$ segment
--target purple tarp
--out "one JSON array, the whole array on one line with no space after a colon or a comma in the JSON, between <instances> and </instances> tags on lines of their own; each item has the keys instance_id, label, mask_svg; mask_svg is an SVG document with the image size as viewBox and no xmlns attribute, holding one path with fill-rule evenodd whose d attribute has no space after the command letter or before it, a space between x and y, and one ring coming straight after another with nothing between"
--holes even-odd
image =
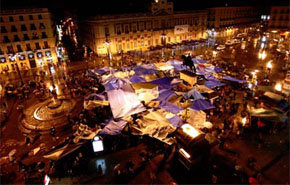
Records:
<instances>
[{"instance_id":1,"label":"purple tarp","mask_svg":"<svg viewBox=\"0 0 290 185\"><path fill-rule=\"evenodd\" d=\"M192 96L194 99L194 100L203 99L205 98L197 91L198 90L193 89L189 91L185 94L183 96L188 99L189 98Z\"/></svg>"},{"instance_id":2,"label":"purple tarp","mask_svg":"<svg viewBox=\"0 0 290 185\"><path fill-rule=\"evenodd\" d=\"M142 75L151 74L158 73L158 71L155 65L153 64L142 64L144 65L135 66L133 69L136 75Z\"/></svg>"},{"instance_id":3,"label":"purple tarp","mask_svg":"<svg viewBox=\"0 0 290 185\"><path fill-rule=\"evenodd\" d=\"M222 86L226 85L224 83L220 83L216 81L213 81L209 80L211 81L207 81L203 84L209 88L213 88L221 86Z\"/></svg>"},{"instance_id":4,"label":"purple tarp","mask_svg":"<svg viewBox=\"0 0 290 185\"><path fill-rule=\"evenodd\" d=\"M99 134L112 135L116 135L120 134L122 130L123 130L127 123L127 121L122 120L116 121L112 119L113 120L111 120L107 123L104 124L106 125L103 129Z\"/></svg>"},{"instance_id":5,"label":"purple tarp","mask_svg":"<svg viewBox=\"0 0 290 185\"><path fill-rule=\"evenodd\" d=\"M85 101L94 100L102 100L100 101L104 100L108 100L106 99L108 98L103 95L94 93L92 94L91 94L86 97L85 96Z\"/></svg>"},{"instance_id":6,"label":"purple tarp","mask_svg":"<svg viewBox=\"0 0 290 185\"><path fill-rule=\"evenodd\" d=\"M186 66L184 66L182 61L174 60L170 60L165 63L173 66L175 71L181 71L186 69Z\"/></svg>"},{"instance_id":7,"label":"purple tarp","mask_svg":"<svg viewBox=\"0 0 290 185\"><path fill-rule=\"evenodd\" d=\"M108 71L110 71L110 68L108 67L103 67L103 68L96 70L96 74L97 73L101 75Z\"/></svg>"},{"instance_id":8,"label":"purple tarp","mask_svg":"<svg viewBox=\"0 0 290 185\"><path fill-rule=\"evenodd\" d=\"M193 105L189 108L200 111L201 110L205 110L215 108L214 105L213 105L209 102L205 100L201 99L194 101Z\"/></svg>"},{"instance_id":9,"label":"purple tarp","mask_svg":"<svg viewBox=\"0 0 290 185\"><path fill-rule=\"evenodd\" d=\"M143 78L137 75L132 75L134 76L131 76L129 80L131 83L136 83L145 82L147 81Z\"/></svg>"},{"instance_id":10,"label":"purple tarp","mask_svg":"<svg viewBox=\"0 0 290 185\"><path fill-rule=\"evenodd\" d=\"M246 80L240 80L230 76L226 76L222 78L225 80L241 83L246 83Z\"/></svg>"},{"instance_id":11,"label":"purple tarp","mask_svg":"<svg viewBox=\"0 0 290 185\"><path fill-rule=\"evenodd\" d=\"M206 74L208 75L205 75L205 77L207 80L219 82L219 80L217 78L210 74Z\"/></svg>"},{"instance_id":12,"label":"purple tarp","mask_svg":"<svg viewBox=\"0 0 290 185\"><path fill-rule=\"evenodd\" d=\"M182 110L183 109L171 103L167 102L161 102L163 103L159 104L159 108L162 108L169 112L174 113L172 114L176 114Z\"/></svg>"},{"instance_id":13,"label":"purple tarp","mask_svg":"<svg viewBox=\"0 0 290 185\"><path fill-rule=\"evenodd\" d=\"M175 95L174 91L173 91L169 89L163 89L159 91L159 97L155 100L164 101L168 101L168 100L171 96Z\"/></svg>"},{"instance_id":14,"label":"purple tarp","mask_svg":"<svg viewBox=\"0 0 290 185\"><path fill-rule=\"evenodd\" d=\"M120 78L113 78L109 80L105 85L105 90L107 91L119 89L123 87L125 85L129 83L125 80Z\"/></svg>"},{"instance_id":15,"label":"purple tarp","mask_svg":"<svg viewBox=\"0 0 290 185\"><path fill-rule=\"evenodd\" d=\"M175 127L179 127L182 126L182 119L178 116L177 115L173 117L169 119L168 119L171 124Z\"/></svg>"},{"instance_id":16,"label":"purple tarp","mask_svg":"<svg viewBox=\"0 0 290 185\"><path fill-rule=\"evenodd\" d=\"M171 88L175 86L179 83L181 82L174 82L172 83L173 78L163 77L165 78L161 78L151 81L151 83L158 85L159 89L167 89Z\"/></svg>"}]
</instances>

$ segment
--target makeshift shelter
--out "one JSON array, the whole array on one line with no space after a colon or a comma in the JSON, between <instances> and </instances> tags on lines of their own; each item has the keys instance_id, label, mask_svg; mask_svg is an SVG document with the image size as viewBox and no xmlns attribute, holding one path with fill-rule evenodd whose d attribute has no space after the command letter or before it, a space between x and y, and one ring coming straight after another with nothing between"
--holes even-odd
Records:
<instances>
[{"instance_id":1,"label":"makeshift shelter","mask_svg":"<svg viewBox=\"0 0 290 185\"><path fill-rule=\"evenodd\" d=\"M183 95L186 99L188 99L192 97L194 99L192 100L205 99L197 90L193 89L189 91Z\"/></svg>"},{"instance_id":2,"label":"makeshift shelter","mask_svg":"<svg viewBox=\"0 0 290 185\"><path fill-rule=\"evenodd\" d=\"M120 78L129 78L129 76L131 76L135 74L136 73L132 70L130 71L118 71L113 74L115 76L113 77Z\"/></svg>"},{"instance_id":3,"label":"makeshift shelter","mask_svg":"<svg viewBox=\"0 0 290 185\"><path fill-rule=\"evenodd\" d=\"M201 99L194 101L193 105L189 108L196 110L205 110L215 108L214 105L213 105L209 102L205 100Z\"/></svg>"},{"instance_id":4,"label":"makeshift shelter","mask_svg":"<svg viewBox=\"0 0 290 185\"><path fill-rule=\"evenodd\" d=\"M168 144L172 144L173 140L169 138L167 138L168 134L172 133L175 129L171 124L168 119L166 115L167 113L160 109L156 111L150 110L144 113L142 118L137 120L137 124L134 124L130 125L130 129L132 133L132 134L139 135L148 135L155 138L167 143Z\"/></svg>"},{"instance_id":5,"label":"makeshift shelter","mask_svg":"<svg viewBox=\"0 0 290 185\"><path fill-rule=\"evenodd\" d=\"M114 118L120 118L126 116L132 115L143 111L146 110L144 106L141 103L133 88L132 88L130 84L123 84L122 82L122 87L118 89L115 89L107 91L108 97L108 99L110 103L110 105Z\"/></svg>"},{"instance_id":6,"label":"makeshift shelter","mask_svg":"<svg viewBox=\"0 0 290 185\"><path fill-rule=\"evenodd\" d=\"M196 128L200 129L201 128L209 128L210 126L211 125L206 122L206 113L202 111L192 110L194 109L189 108L188 107L186 111L186 109L180 112L181 115L185 118L186 118L186 122L188 122L188 123Z\"/></svg>"},{"instance_id":7,"label":"makeshift shelter","mask_svg":"<svg viewBox=\"0 0 290 185\"><path fill-rule=\"evenodd\" d=\"M226 76L222 78L225 80L226 80L239 83L246 83L246 80L240 80L230 76Z\"/></svg>"},{"instance_id":8,"label":"makeshift shelter","mask_svg":"<svg viewBox=\"0 0 290 185\"><path fill-rule=\"evenodd\" d=\"M170 60L165 63L172 66L173 66L175 71L181 71L186 69L186 66L182 64L184 63L182 61L174 60Z\"/></svg>"},{"instance_id":9,"label":"makeshift shelter","mask_svg":"<svg viewBox=\"0 0 290 185\"><path fill-rule=\"evenodd\" d=\"M154 99L158 98L159 94L158 87L158 85L152 83L146 82L141 82L139 83L135 83L131 84L137 95L139 100L141 101L145 101L145 103L147 103Z\"/></svg>"},{"instance_id":10,"label":"makeshift shelter","mask_svg":"<svg viewBox=\"0 0 290 185\"><path fill-rule=\"evenodd\" d=\"M107 72L113 70L109 67L103 67L103 68L96 70L96 72L97 74L101 75Z\"/></svg>"},{"instance_id":11,"label":"makeshift shelter","mask_svg":"<svg viewBox=\"0 0 290 185\"><path fill-rule=\"evenodd\" d=\"M129 81L132 83L146 82L147 81L143 78L137 75L134 75L130 77Z\"/></svg>"},{"instance_id":12,"label":"makeshift shelter","mask_svg":"<svg viewBox=\"0 0 290 185\"><path fill-rule=\"evenodd\" d=\"M204 85L196 85L192 88L201 93L211 93L215 92Z\"/></svg>"},{"instance_id":13,"label":"makeshift shelter","mask_svg":"<svg viewBox=\"0 0 290 185\"><path fill-rule=\"evenodd\" d=\"M174 91L173 91L169 89L162 89L159 91L159 95L157 99L155 100L164 101L168 101L168 100L171 96L175 95Z\"/></svg>"},{"instance_id":14,"label":"makeshift shelter","mask_svg":"<svg viewBox=\"0 0 290 185\"><path fill-rule=\"evenodd\" d=\"M171 65L166 63L154 63L154 64L158 70L165 71L172 70L175 68Z\"/></svg>"},{"instance_id":15,"label":"makeshift shelter","mask_svg":"<svg viewBox=\"0 0 290 185\"><path fill-rule=\"evenodd\" d=\"M175 127L179 127L182 126L183 122L181 118L177 115L175 115L175 116L169 119L168 119L171 124Z\"/></svg>"},{"instance_id":16,"label":"makeshift shelter","mask_svg":"<svg viewBox=\"0 0 290 185\"><path fill-rule=\"evenodd\" d=\"M117 135L121 133L121 132L127 124L127 121L120 119L122 120L115 120L113 119L109 121L99 134L108 135Z\"/></svg>"},{"instance_id":17,"label":"makeshift shelter","mask_svg":"<svg viewBox=\"0 0 290 185\"><path fill-rule=\"evenodd\" d=\"M107 102L107 97L104 96L106 95L103 95L94 93L92 94L91 94L86 97L85 96L84 104L84 108L87 110L91 110L99 106L108 106L109 104L108 100Z\"/></svg>"},{"instance_id":18,"label":"makeshift shelter","mask_svg":"<svg viewBox=\"0 0 290 185\"><path fill-rule=\"evenodd\" d=\"M144 75L157 73L158 71L155 65L153 64L142 64L144 65L140 65L133 67L133 69L136 75Z\"/></svg>"},{"instance_id":19,"label":"makeshift shelter","mask_svg":"<svg viewBox=\"0 0 290 185\"><path fill-rule=\"evenodd\" d=\"M180 74L180 79L184 80L185 81L192 86L193 85L197 83L197 77L194 73L187 71L183 70L185 71L181 71Z\"/></svg>"},{"instance_id":20,"label":"makeshift shelter","mask_svg":"<svg viewBox=\"0 0 290 185\"><path fill-rule=\"evenodd\" d=\"M191 106L192 104L192 102L184 98L183 96L179 95L174 95L176 96L172 96L168 101L168 102L173 104L174 105L183 109Z\"/></svg>"},{"instance_id":21,"label":"makeshift shelter","mask_svg":"<svg viewBox=\"0 0 290 185\"><path fill-rule=\"evenodd\" d=\"M218 83L220 82L209 80L211 81L207 81L203 84L209 88L212 88L210 89L217 87L226 85L223 83Z\"/></svg>"},{"instance_id":22,"label":"makeshift shelter","mask_svg":"<svg viewBox=\"0 0 290 185\"><path fill-rule=\"evenodd\" d=\"M108 91L122 88L124 86L127 84L128 84L130 83L126 80L119 78L113 78L109 80L105 85L105 90Z\"/></svg>"},{"instance_id":23,"label":"makeshift shelter","mask_svg":"<svg viewBox=\"0 0 290 185\"><path fill-rule=\"evenodd\" d=\"M159 104L159 107L164 109L169 112L176 114L182 110L182 108L175 105L171 103L167 102L163 102Z\"/></svg>"},{"instance_id":24,"label":"makeshift shelter","mask_svg":"<svg viewBox=\"0 0 290 185\"><path fill-rule=\"evenodd\" d=\"M175 86L181 82L181 81L171 78L165 77L163 78L161 78L151 81L151 83L159 85L158 86L160 91L161 88L162 89L169 89Z\"/></svg>"}]
</instances>

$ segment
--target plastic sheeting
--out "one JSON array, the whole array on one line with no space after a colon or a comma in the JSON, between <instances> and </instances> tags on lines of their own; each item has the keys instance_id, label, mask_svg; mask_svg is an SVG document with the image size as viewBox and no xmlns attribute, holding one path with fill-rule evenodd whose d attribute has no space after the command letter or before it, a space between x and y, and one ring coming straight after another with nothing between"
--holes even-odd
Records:
<instances>
[{"instance_id":1,"label":"plastic sheeting","mask_svg":"<svg viewBox=\"0 0 290 185\"><path fill-rule=\"evenodd\" d=\"M133 70L134 70L136 75L140 75L153 74L158 72L158 71L155 65L153 64L142 64L144 65L139 65L134 67Z\"/></svg>"},{"instance_id":2,"label":"plastic sheeting","mask_svg":"<svg viewBox=\"0 0 290 185\"><path fill-rule=\"evenodd\" d=\"M224 83L220 83L216 81L213 81L209 80L211 81L207 81L203 84L209 88L213 88L221 86L222 86L226 85Z\"/></svg>"},{"instance_id":3,"label":"plastic sheeting","mask_svg":"<svg viewBox=\"0 0 290 185\"><path fill-rule=\"evenodd\" d=\"M104 106L110 105L109 104L108 100L107 102L107 97L103 95L94 93L92 94L91 94L86 97L85 96L84 104L84 108L87 110L91 110L99 106L105 105Z\"/></svg>"},{"instance_id":4,"label":"plastic sheeting","mask_svg":"<svg viewBox=\"0 0 290 185\"><path fill-rule=\"evenodd\" d=\"M109 80L105 85L105 90L107 91L119 89L123 87L124 86L129 83L129 82L123 79L119 78L113 78Z\"/></svg>"},{"instance_id":5,"label":"plastic sheeting","mask_svg":"<svg viewBox=\"0 0 290 185\"><path fill-rule=\"evenodd\" d=\"M194 101L193 105L189 108L196 110L205 110L215 108L214 105L213 105L209 102L205 100L201 99Z\"/></svg>"},{"instance_id":6,"label":"plastic sheeting","mask_svg":"<svg viewBox=\"0 0 290 185\"><path fill-rule=\"evenodd\" d=\"M147 81L143 78L137 75L134 75L130 77L129 81L132 83L146 82Z\"/></svg>"},{"instance_id":7,"label":"plastic sheeting","mask_svg":"<svg viewBox=\"0 0 290 185\"><path fill-rule=\"evenodd\" d=\"M194 89L201 93L212 93L215 92L204 85L196 85L192 88Z\"/></svg>"},{"instance_id":8,"label":"plastic sheeting","mask_svg":"<svg viewBox=\"0 0 290 185\"><path fill-rule=\"evenodd\" d=\"M184 66L182 61L174 60L170 60L165 63L168 64L172 66L173 66L175 71L181 71L186 69L186 66Z\"/></svg>"},{"instance_id":9,"label":"plastic sheeting","mask_svg":"<svg viewBox=\"0 0 290 185\"><path fill-rule=\"evenodd\" d=\"M183 122L181 118L177 115L173 117L169 119L168 119L171 124L175 127L179 127L182 126Z\"/></svg>"},{"instance_id":10,"label":"plastic sheeting","mask_svg":"<svg viewBox=\"0 0 290 185\"><path fill-rule=\"evenodd\" d=\"M114 118L120 118L126 116L132 115L146 110L144 106L141 103L130 84L124 84L121 89L116 89L108 91L107 92L110 105Z\"/></svg>"},{"instance_id":11,"label":"plastic sheeting","mask_svg":"<svg viewBox=\"0 0 290 185\"><path fill-rule=\"evenodd\" d=\"M174 80L171 78L163 77L165 78L160 78L156 80L151 81L151 83L156 84L158 85L159 89L169 89L179 84L182 81Z\"/></svg>"},{"instance_id":12,"label":"plastic sheeting","mask_svg":"<svg viewBox=\"0 0 290 185\"><path fill-rule=\"evenodd\" d=\"M157 99L155 100L164 101L168 101L170 98L171 97L176 94L174 93L175 92L169 89L163 89L159 91L159 95Z\"/></svg>"},{"instance_id":13,"label":"plastic sheeting","mask_svg":"<svg viewBox=\"0 0 290 185\"><path fill-rule=\"evenodd\" d=\"M121 133L121 132L127 124L127 121L123 120L120 120L116 121L112 119L113 120L110 120L99 134L112 135L117 135Z\"/></svg>"},{"instance_id":14,"label":"plastic sheeting","mask_svg":"<svg viewBox=\"0 0 290 185\"><path fill-rule=\"evenodd\" d=\"M97 73L101 75L109 71L111 71L111 68L109 67L103 67L103 68L96 70L96 74Z\"/></svg>"},{"instance_id":15,"label":"plastic sheeting","mask_svg":"<svg viewBox=\"0 0 290 185\"><path fill-rule=\"evenodd\" d=\"M140 101L144 101L146 103L150 102L151 100L155 99L159 96L158 85L152 83L146 82L141 82L139 83L135 83L131 84L134 89L136 94L137 94L138 98Z\"/></svg>"},{"instance_id":16,"label":"plastic sheeting","mask_svg":"<svg viewBox=\"0 0 290 185\"><path fill-rule=\"evenodd\" d=\"M222 78L225 80L241 83L246 83L246 80L240 80L230 76L226 76Z\"/></svg>"},{"instance_id":17,"label":"plastic sheeting","mask_svg":"<svg viewBox=\"0 0 290 185\"><path fill-rule=\"evenodd\" d=\"M192 96L194 100L203 99L205 99L197 90L193 89L189 91L183 95L184 97L188 99Z\"/></svg>"},{"instance_id":18,"label":"plastic sheeting","mask_svg":"<svg viewBox=\"0 0 290 185\"><path fill-rule=\"evenodd\" d=\"M166 63L155 63L153 64L157 67L155 68L158 68L158 70L165 71L171 70L175 68L173 66Z\"/></svg>"},{"instance_id":19,"label":"plastic sheeting","mask_svg":"<svg viewBox=\"0 0 290 185\"><path fill-rule=\"evenodd\" d=\"M167 102L162 102L159 106L159 107L164 109L169 112L176 114L182 110L183 109L171 103Z\"/></svg>"}]
</instances>

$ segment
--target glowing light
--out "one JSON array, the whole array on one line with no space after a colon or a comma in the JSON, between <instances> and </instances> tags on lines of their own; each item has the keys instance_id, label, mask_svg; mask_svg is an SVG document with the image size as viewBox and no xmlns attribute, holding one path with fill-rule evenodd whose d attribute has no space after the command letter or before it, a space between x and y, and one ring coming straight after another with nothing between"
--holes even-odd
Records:
<instances>
[{"instance_id":1,"label":"glowing light","mask_svg":"<svg viewBox=\"0 0 290 185\"><path fill-rule=\"evenodd\" d=\"M267 64L267 68L272 69L272 62L270 60Z\"/></svg>"},{"instance_id":2,"label":"glowing light","mask_svg":"<svg viewBox=\"0 0 290 185\"><path fill-rule=\"evenodd\" d=\"M277 30L273 30L272 33L277 33Z\"/></svg>"},{"instance_id":3,"label":"glowing light","mask_svg":"<svg viewBox=\"0 0 290 185\"><path fill-rule=\"evenodd\" d=\"M282 86L281 83L277 83L275 86L275 90L280 91L282 90Z\"/></svg>"},{"instance_id":4,"label":"glowing light","mask_svg":"<svg viewBox=\"0 0 290 185\"><path fill-rule=\"evenodd\" d=\"M213 51L213 57L216 57L217 53L217 51Z\"/></svg>"},{"instance_id":5,"label":"glowing light","mask_svg":"<svg viewBox=\"0 0 290 185\"><path fill-rule=\"evenodd\" d=\"M252 88L252 84L250 82L248 85L249 90L250 89Z\"/></svg>"},{"instance_id":6,"label":"glowing light","mask_svg":"<svg viewBox=\"0 0 290 185\"><path fill-rule=\"evenodd\" d=\"M186 158L190 158L191 157L190 154L189 154L182 148L178 151Z\"/></svg>"},{"instance_id":7,"label":"glowing light","mask_svg":"<svg viewBox=\"0 0 290 185\"><path fill-rule=\"evenodd\" d=\"M263 41L261 42L265 42L266 41L266 37L264 35L261 40Z\"/></svg>"},{"instance_id":8,"label":"glowing light","mask_svg":"<svg viewBox=\"0 0 290 185\"><path fill-rule=\"evenodd\" d=\"M264 50L263 52L259 52L258 57L260 59L264 60L266 57L266 52Z\"/></svg>"},{"instance_id":9,"label":"glowing light","mask_svg":"<svg viewBox=\"0 0 290 185\"><path fill-rule=\"evenodd\" d=\"M194 138L200 135L201 133L193 127L192 126L188 124L185 124L180 127L184 130L182 131L187 134L193 138Z\"/></svg>"},{"instance_id":10,"label":"glowing light","mask_svg":"<svg viewBox=\"0 0 290 185\"><path fill-rule=\"evenodd\" d=\"M261 49L263 49L265 45L263 44L265 43L261 43Z\"/></svg>"},{"instance_id":11,"label":"glowing light","mask_svg":"<svg viewBox=\"0 0 290 185\"><path fill-rule=\"evenodd\" d=\"M247 121L247 118L245 116L243 119L242 117L242 123L244 127Z\"/></svg>"}]
</instances>

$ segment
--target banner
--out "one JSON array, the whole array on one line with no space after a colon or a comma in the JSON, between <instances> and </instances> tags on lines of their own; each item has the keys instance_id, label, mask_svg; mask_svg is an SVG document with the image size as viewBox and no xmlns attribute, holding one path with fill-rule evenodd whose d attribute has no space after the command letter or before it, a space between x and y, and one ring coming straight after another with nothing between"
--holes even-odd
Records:
<instances>
[{"instance_id":1,"label":"banner","mask_svg":"<svg viewBox=\"0 0 290 185\"><path fill-rule=\"evenodd\" d=\"M189 25L179 25L175 26L174 30L174 34L180 34L187 33L189 29Z\"/></svg>"}]
</instances>

